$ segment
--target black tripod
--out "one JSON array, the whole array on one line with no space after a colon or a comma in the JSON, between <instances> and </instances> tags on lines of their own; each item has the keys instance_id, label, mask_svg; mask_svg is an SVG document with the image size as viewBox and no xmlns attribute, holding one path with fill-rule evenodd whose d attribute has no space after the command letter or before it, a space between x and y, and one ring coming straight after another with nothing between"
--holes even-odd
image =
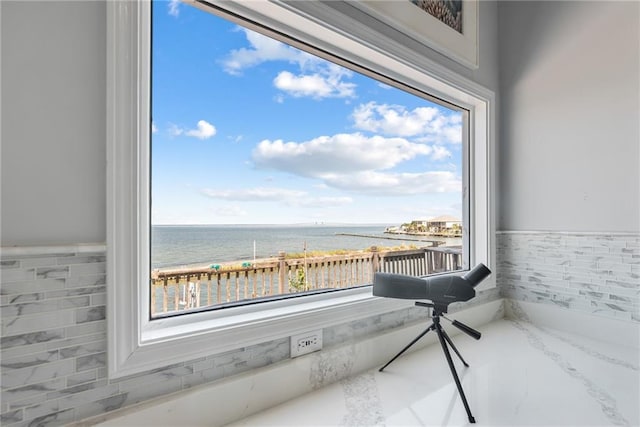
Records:
<instances>
[{"instance_id":1,"label":"black tripod","mask_svg":"<svg viewBox=\"0 0 640 427\"><path fill-rule=\"evenodd\" d=\"M463 363L465 367L469 366L463 358L440 323L440 316L448 320L443 314L447 312L447 306L445 305L421 302L415 302L416 306L433 308L431 325L420 334L394 357L382 367L378 370L381 372L388 366L431 330L436 331L442 348L445 355L453 377L465 408L470 423L475 423L475 419L472 415L450 353L447 344L451 347ZM460 322L453 320L451 324L477 340L482 336L479 332Z\"/></svg>"}]
</instances>

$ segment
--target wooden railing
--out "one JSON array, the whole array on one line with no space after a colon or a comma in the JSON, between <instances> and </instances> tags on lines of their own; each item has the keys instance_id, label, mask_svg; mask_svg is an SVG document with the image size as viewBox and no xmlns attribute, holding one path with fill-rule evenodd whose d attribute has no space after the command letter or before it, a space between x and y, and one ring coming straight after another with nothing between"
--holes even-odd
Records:
<instances>
[{"instance_id":1,"label":"wooden railing","mask_svg":"<svg viewBox=\"0 0 640 427\"><path fill-rule=\"evenodd\" d=\"M281 252L277 258L251 263L247 262L227 265L216 265L206 268L190 268L153 270L151 280L151 306L152 316L176 311L256 298L312 290L348 288L372 283L374 273L378 271L419 276L438 272L458 270L462 266L460 249L443 247L388 251L380 251L373 246L369 251L340 255L287 259L285 253Z\"/></svg>"}]
</instances>

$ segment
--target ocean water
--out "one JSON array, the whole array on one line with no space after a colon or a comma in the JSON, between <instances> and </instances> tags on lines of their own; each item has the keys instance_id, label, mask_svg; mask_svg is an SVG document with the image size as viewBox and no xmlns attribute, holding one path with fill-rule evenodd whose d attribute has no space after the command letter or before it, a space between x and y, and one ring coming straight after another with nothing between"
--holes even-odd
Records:
<instances>
[{"instance_id":1,"label":"ocean water","mask_svg":"<svg viewBox=\"0 0 640 427\"><path fill-rule=\"evenodd\" d=\"M353 250L365 249L374 246L398 246L402 244L422 246L430 246L431 239L446 241L448 245L460 245L460 239L450 239L384 234L385 225L347 226L329 226L321 225L299 226L241 225L215 225L211 226L152 226L152 269L199 264L210 264L234 261L250 261L256 258L264 258L277 256L279 251L300 253L304 251L305 243L307 251L344 249ZM370 237L340 235L342 233L374 236Z\"/></svg>"}]
</instances>

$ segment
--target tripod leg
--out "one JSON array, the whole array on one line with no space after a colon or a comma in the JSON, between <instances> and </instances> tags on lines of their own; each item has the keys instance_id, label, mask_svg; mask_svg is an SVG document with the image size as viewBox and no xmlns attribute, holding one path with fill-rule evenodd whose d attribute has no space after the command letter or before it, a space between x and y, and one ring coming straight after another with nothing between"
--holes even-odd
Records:
<instances>
[{"instance_id":1,"label":"tripod leg","mask_svg":"<svg viewBox=\"0 0 640 427\"><path fill-rule=\"evenodd\" d=\"M448 335L444 329L442 329L442 333L445 339L460 359L466 368L470 366L467 363L463 358Z\"/></svg>"},{"instance_id":2,"label":"tripod leg","mask_svg":"<svg viewBox=\"0 0 640 427\"><path fill-rule=\"evenodd\" d=\"M435 328L439 338L442 348L444 352L453 377L455 381L457 388L463 402L470 423L475 423L475 419L472 415L461 384L456 371L449 351L447 345L443 332L444 332L440 324L436 322L435 324Z\"/></svg>"},{"instance_id":3,"label":"tripod leg","mask_svg":"<svg viewBox=\"0 0 640 427\"><path fill-rule=\"evenodd\" d=\"M435 328L433 323L419 335L403 349L395 356L388 362L382 367L378 371L381 372L389 365L394 361L406 351L419 340L431 330Z\"/></svg>"}]
</instances>

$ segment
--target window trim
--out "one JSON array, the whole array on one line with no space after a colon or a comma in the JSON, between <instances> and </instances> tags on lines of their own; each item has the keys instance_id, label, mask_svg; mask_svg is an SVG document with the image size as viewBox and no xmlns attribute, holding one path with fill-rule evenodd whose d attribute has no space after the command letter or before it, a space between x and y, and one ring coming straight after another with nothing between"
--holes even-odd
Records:
<instances>
[{"instance_id":1,"label":"window trim","mask_svg":"<svg viewBox=\"0 0 640 427\"><path fill-rule=\"evenodd\" d=\"M149 200L149 108L147 102L150 89L150 2L146 1L107 2L107 195L108 369L110 378L116 378L237 348L408 307L411 302L372 297L370 287L345 290L340 293L310 296L298 299L265 303L261 309L242 307L153 320L149 321L148 276L150 263L149 232L150 213ZM481 261L495 269L492 159L495 122L493 93L421 56L402 51L400 44L388 38L374 45L366 40L380 41L380 36L365 26L359 40L334 28L351 28L342 16L320 2L291 2L313 4L313 17L284 3L261 0L250 2L220 2L225 9L325 49L338 45L347 58L356 56L348 52L358 52L358 62L373 69L383 69L418 87L429 87L429 92L444 99L452 99L470 111L469 170L472 188L467 189L471 206L469 210L470 258L472 266ZM480 286L486 288L495 286L495 275ZM207 7L206 1L191 0L198 7ZM323 20L333 23L331 27L319 24ZM306 28L304 34L296 28Z\"/></svg>"}]
</instances>

